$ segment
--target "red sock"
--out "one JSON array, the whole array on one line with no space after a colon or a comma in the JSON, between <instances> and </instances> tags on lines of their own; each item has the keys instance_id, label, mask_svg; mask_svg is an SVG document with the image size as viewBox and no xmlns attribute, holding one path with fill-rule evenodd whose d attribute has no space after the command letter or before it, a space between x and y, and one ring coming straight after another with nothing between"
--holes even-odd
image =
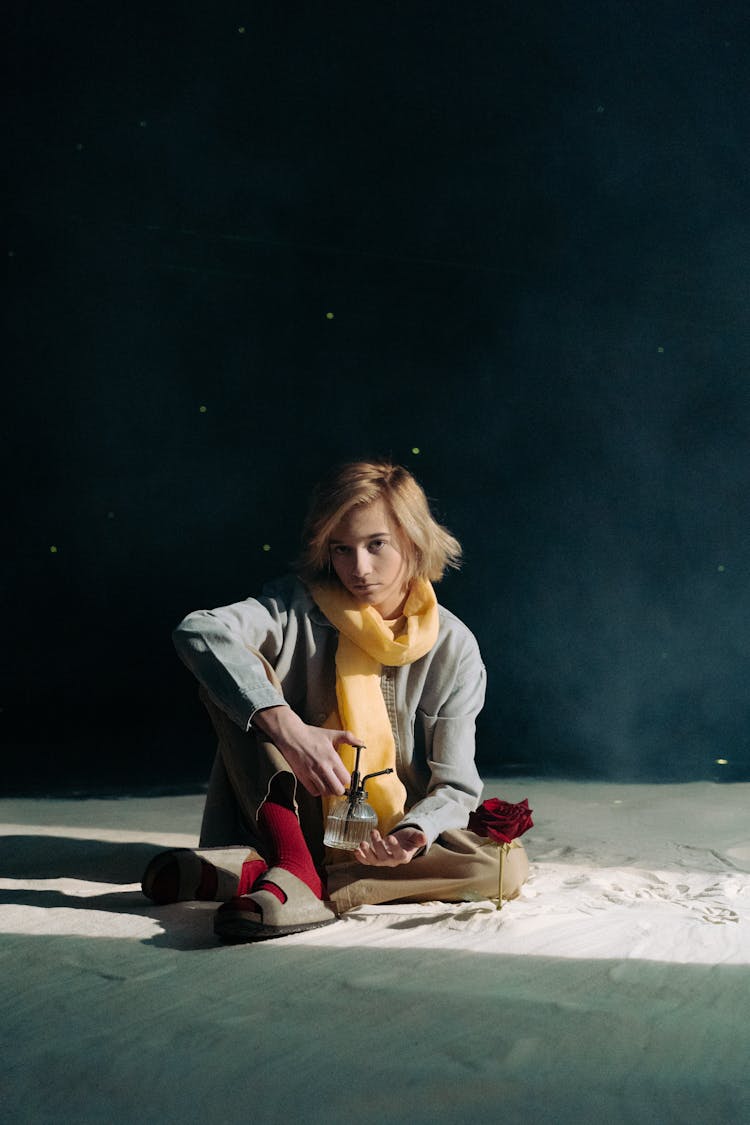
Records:
<instances>
[{"instance_id":1,"label":"red sock","mask_svg":"<svg viewBox=\"0 0 750 1125\"><path fill-rule=\"evenodd\" d=\"M237 893L238 897L244 895L250 892L253 886L258 880L268 869L268 865L265 860L261 858L249 859L243 862Z\"/></svg>"},{"instance_id":2,"label":"red sock","mask_svg":"<svg viewBox=\"0 0 750 1125\"><path fill-rule=\"evenodd\" d=\"M308 886L317 898L324 898L324 887L309 850L294 810L269 798L263 805L258 814L258 824L269 847L269 865L280 867L293 874ZM275 894L281 902L287 901L283 891L271 882L266 883L261 880L260 885Z\"/></svg>"}]
</instances>

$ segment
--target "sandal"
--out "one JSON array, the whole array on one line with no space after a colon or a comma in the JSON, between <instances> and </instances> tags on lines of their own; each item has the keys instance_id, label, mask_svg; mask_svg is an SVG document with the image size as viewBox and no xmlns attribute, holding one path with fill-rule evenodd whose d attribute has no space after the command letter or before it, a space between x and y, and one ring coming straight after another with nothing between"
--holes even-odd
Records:
<instances>
[{"instance_id":1,"label":"sandal","mask_svg":"<svg viewBox=\"0 0 750 1125\"><path fill-rule=\"evenodd\" d=\"M226 942L253 942L322 927L337 921L337 915L330 905L316 897L306 884L296 876L282 868L273 867L262 876L263 881L271 882L286 895L283 903L272 893L260 887L245 895L236 897L219 908L214 918L214 931L219 938Z\"/></svg>"},{"instance_id":2,"label":"sandal","mask_svg":"<svg viewBox=\"0 0 750 1125\"><path fill-rule=\"evenodd\" d=\"M247 859L258 854L244 846L234 847L193 849L183 848L160 852L151 860L145 870L142 881L142 889L145 896L160 905L186 901L228 901L236 895L243 863Z\"/></svg>"}]
</instances>

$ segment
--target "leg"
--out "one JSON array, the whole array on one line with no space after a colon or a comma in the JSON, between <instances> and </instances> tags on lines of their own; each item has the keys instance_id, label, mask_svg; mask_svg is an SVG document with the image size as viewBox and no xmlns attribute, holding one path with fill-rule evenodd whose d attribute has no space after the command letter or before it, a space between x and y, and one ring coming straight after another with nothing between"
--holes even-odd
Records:
<instances>
[{"instance_id":1,"label":"leg","mask_svg":"<svg viewBox=\"0 0 750 1125\"><path fill-rule=\"evenodd\" d=\"M320 800L309 795L297 782L286 760L272 743L259 737L254 731L244 732L201 691L201 697L207 709L218 738L218 751L208 792L201 835L201 846L210 845L247 843L262 850L263 833L258 824L258 810L268 796L273 779L281 773L288 776L292 800L305 838L316 863L322 863L324 854L322 842L323 834L322 808Z\"/></svg>"},{"instance_id":2,"label":"leg","mask_svg":"<svg viewBox=\"0 0 750 1125\"><path fill-rule=\"evenodd\" d=\"M226 901L236 894L241 875L249 866L248 861L254 860L263 871L267 866L257 851L248 852L247 844L238 847L178 848L158 853L147 866L142 877L142 889L144 894L154 902L161 905L184 901Z\"/></svg>"},{"instance_id":3,"label":"leg","mask_svg":"<svg viewBox=\"0 0 750 1125\"><path fill-rule=\"evenodd\" d=\"M252 855L244 866L233 896L217 913L214 920L215 933L225 941L254 941L329 924L337 918L333 910L323 902L323 886L316 866L322 870L324 857L322 805L301 787L281 752L269 741L252 732L243 732L202 692L202 697L218 736L218 754L204 816L203 834L223 836L239 823L246 840L254 840L261 855L271 866L267 868Z\"/></svg>"},{"instance_id":4,"label":"leg","mask_svg":"<svg viewBox=\"0 0 750 1125\"><path fill-rule=\"evenodd\" d=\"M245 891L266 867L264 859L270 857L266 833L257 820L259 811L269 795L274 779L278 777L281 791L288 795L287 803L296 813L314 862L322 867L324 853L321 803L299 786L285 759L273 744L258 737L253 731L244 732L201 691L201 697L208 711L218 738L218 750L212 771L205 805L198 849L178 849L161 853L152 860L144 874L142 886L146 896L159 903L193 900L226 901Z\"/></svg>"},{"instance_id":5,"label":"leg","mask_svg":"<svg viewBox=\"0 0 750 1125\"><path fill-rule=\"evenodd\" d=\"M458 902L497 897L499 880L499 856L497 847L468 830L449 830L442 834L424 856L417 857L408 864L393 868L362 865L352 861L328 866L327 873L329 899L340 913L360 905L393 902L418 902L435 901ZM503 883L503 899L516 898L528 874L528 860L524 849L520 845L511 849L506 858Z\"/></svg>"},{"instance_id":6,"label":"leg","mask_svg":"<svg viewBox=\"0 0 750 1125\"><path fill-rule=\"evenodd\" d=\"M243 843L249 846L252 842L249 828L242 823L238 804L234 796L221 753L217 751L210 776L200 831L200 847L211 848Z\"/></svg>"},{"instance_id":7,"label":"leg","mask_svg":"<svg viewBox=\"0 0 750 1125\"><path fill-rule=\"evenodd\" d=\"M258 870L255 862L245 863L238 893L218 910L214 920L214 932L223 940L233 942L256 941L301 931L329 924L336 920L336 913L324 901L325 889L302 830L295 805L296 780L291 772L279 771L271 780L267 797L258 810L257 819L269 865L267 869Z\"/></svg>"},{"instance_id":8,"label":"leg","mask_svg":"<svg viewBox=\"0 0 750 1125\"><path fill-rule=\"evenodd\" d=\"M254 750L252 737L243 734L215 707L201 689L201 698L208 708L219 739L219 746L211 773L201 826L198 849L173 849L157 854L147 867L142 878L142 892L155 903L165 904L183 901L227 901L237 894L246 861L253 861L259 871L267 867L259 851L260 840L254 815L247 817L246 799L233 788L222 750L223 744L228 746L227 756L232 762L235 757L249 756ZM239 744L232 755L230 749L244 738L244 744Z\"/></svg>"}]
</instances>

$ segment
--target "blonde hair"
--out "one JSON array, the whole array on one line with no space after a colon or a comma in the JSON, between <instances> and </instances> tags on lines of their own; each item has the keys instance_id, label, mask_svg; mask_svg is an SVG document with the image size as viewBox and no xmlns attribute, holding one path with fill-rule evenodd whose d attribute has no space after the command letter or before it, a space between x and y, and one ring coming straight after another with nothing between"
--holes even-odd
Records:
<instances>
[{"instance_id":1,"label":"blonde hair","mask_svg":"<svg viewBox=\"0 0 750 1125\"><path fill-rule=\"evenodd\" d=\"M329 543L333 529L355 507L368 505L380 499L384 501L398 531L407 565L408 580L421 577L433 582L439 581L447 567L459 568L462 552L461 545L451 533L433 518L426 495L411 473L403 467L386 462L363 461L344 464L336 469L314 488L302 533L303 549L296 567L298 574L308 585L335 580L330 564Z\"/></svg>"}]
</instances>

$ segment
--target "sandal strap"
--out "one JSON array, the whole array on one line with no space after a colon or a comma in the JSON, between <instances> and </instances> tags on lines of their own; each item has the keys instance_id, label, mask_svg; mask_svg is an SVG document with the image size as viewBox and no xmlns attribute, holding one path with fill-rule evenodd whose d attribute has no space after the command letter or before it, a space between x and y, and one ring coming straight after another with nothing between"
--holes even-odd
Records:
<instances>
[{"instance_id":1,"label":"sandal strap","mask_svg":"<svg viewBox=\"0 0 750 1125\"><path fill-rule=\"evenodd\" d=\"M273 883L286 894L286 902L282 903L275 895L260 888L251 892L248 898L259 906L262 912L264 925L279 926L314 923L336 919L337 915L330 905L317 897L303 881L289 871L279 867L273 867L264 874L261 881Z\"/></svg>"}]
</instances>

